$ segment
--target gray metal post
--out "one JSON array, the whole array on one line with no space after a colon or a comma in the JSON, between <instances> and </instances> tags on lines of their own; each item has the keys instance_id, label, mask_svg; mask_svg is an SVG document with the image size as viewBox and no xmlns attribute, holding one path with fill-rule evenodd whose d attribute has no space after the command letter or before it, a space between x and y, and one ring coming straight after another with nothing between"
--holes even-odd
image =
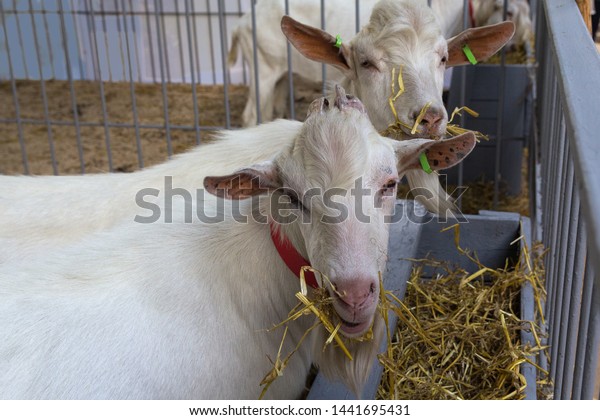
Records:
<instances>
[{"instance_id":1,"label":"gray metal post","mask_svg":"<svg viewBox=\"0 0 600 420\"><path fill-rule=\"evenodd\" d=\"M66 68L68 81L72 106L73 118L75 126L77 147L80 164L80 170L82 174L85 174L85 163L84 159L79 118L77 107L77 103L73 80L73 77L71 67L71 61L69 52L63 6L61 1L58 2L61 26L62 44L63 46L66 64Z\"/></svg>"},{"instance_id":2,"label":"gray metal post","mask_svg":"<svg viewBox=\"0 0 600 420\"><path fill-rule=\"evenodd\" d=\"M11 83L11 88L18 136L22 161L25 175L29 175L29 167L27 153L24 139L18 95L13 69L10 45L5 19L5 14L2 1L0 1L0 17L2 21L2 29L3 27L5 45L9 70L9 74Z\"/></svg>"},{"instance_id":3,"label":"gray metal post","mask_svg":"<svg viewBox=\"0 0 600 420\"><path fill-rule=\"evenodd\" d=\"M125 0L122 0L123 12L123 24L125 35L126 43L128 75L129 79L130 95L132 106L132 110L134 125L138 163L139 168L144 168L144 162L140 134L140 130L138 116L137 103L131 57L130 42L129 38L127 21ZM114 4L117 11L118 11L118 5Z\"/></svg>"},{"instance_id":4,"label":"gray metal post","mask_svg":"<svg viewBox=\"0 0 600 420\"><path fill-rule=\"evenodd\" d=\"M225 126L227 129L231 128L230 106L229 101L229 80L227 68L227 45L226 43L227 37L225 29L225 17L224 13L225 7L223 0L219 0L218 4L219 24L220 32L221 56L221 60L223 68L223 79L224 83L223 85L224 91L223 95L224 97L225 119L226 119Z\"/></svg>"}]
</instances>

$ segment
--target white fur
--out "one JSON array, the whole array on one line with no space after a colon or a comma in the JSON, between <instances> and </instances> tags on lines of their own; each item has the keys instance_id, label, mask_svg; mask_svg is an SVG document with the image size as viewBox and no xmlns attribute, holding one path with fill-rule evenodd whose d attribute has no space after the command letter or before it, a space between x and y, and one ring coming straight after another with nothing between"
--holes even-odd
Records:
<instances>
[{"instance_id":1,"label":"white fur","mask_svg":"<svg viewBox=\"0 0 600 420\"><path fill-rule=\"evenodd\" d=\"M254 221L240 224L227 215L222 223L183 222L183 203L175 202L176 219L173 223L139 224L126 217L118 224L99 220L105 229L85 236L81 241L26 259L13 259L0 266L0 396L9 399L125 399L209 399L256 398L260 392L259 382L271 366L267 356L276 356L282 331L263 331L283 319L296 302L293 294L300 289L298 281L280 259L270 240L268 226ZM378 135L365 114L353 108L330 107L308 118L306 123L278 122L271 125L273 129L285 128L276 138L281 150L273 159L252 169L282 186L302 192L314 187L351 189L356 178L363 179L363 186L377 190L400 176L409 163L415 164L422 149L440 143L421 139L396 143ZM371 197L362 201L364 212L372 217L371 223L362 223L352 215L340 224L322 224L319 217L327 213L322 196L315 197L312 222L280 226L297 249L350 296L358 283L377 281L377 272L385 269L388 232L382 218L393 210L394 192L378 203ZM282 377L268 390L267 398L295 398L300 395L311 362L317 363L326 374L359 391L370 370L384 329L380 318L375 316L375 340L351 345L355 360L350 362L330 345L323 353L323 332L312 337L314 347L304 345L293 358ZM97 179L99 188L111 184L116 187L110 204L117 213L130 206L130 199L120 188L134 192L139 185L151 185L165 173L165 168L177 169L189 187L201 188L204 177L192 158L215 146L204 146L159 167L134 174L82 178L80 182ZM311 322L307 318L291 325L283 352L289 353ZM211 195L195 205L214 213L218 200ZM268 126L236 133L252 142L254 132L274 132ZM366 316L373 312L379 287L377 282L373 302L361 313ZM351 210L355 202L347 195L340 198ZM46 217L66 223L58 211ZM336 310L343 317L349 313L337 302ZM261 200L261 212L266 213L269 200ZM242 209L249 211L250 200L241 200ZM94 204L86 203L86 209L93 213ZM228 159L223 155L213 169Z\"/></svg>"},{"instance_id":2,"label":"white fur","mask_svg":"<svg viewBox=\"0 0 600 420\"><path fill-rule=\"evenodd\" d=\"M104 230L124 221L132 221L136 215L146 214L135 202L137 192L145 188L160 189L160 195L154 199L149 196L145 200L154 202L164 209L165 177L172 177L173 188L182 188L192 192L202 187L204 176L226 174L240 167L272 158L295 136L302 124L295 121L278 120L262 126L243 130L221 132L217 141L176 156L166 162L134 173L94 174L82 176L41 176L37 177L19 176L0 176L0 247L4 250L0 255L0 262L29 257L54 246L70 243L92 232Z\"/></svg>"}]
</instances>

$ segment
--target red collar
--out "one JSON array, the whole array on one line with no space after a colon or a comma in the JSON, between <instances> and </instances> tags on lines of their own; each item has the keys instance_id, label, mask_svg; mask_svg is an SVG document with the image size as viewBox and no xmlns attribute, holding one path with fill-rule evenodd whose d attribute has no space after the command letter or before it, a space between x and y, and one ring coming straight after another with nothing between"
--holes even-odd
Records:
<instances>
[{"instance_id":1,"label":"red collar","mask_svg":"<svg viewBox=\"0 0 600 420\"><path fill-rule=\"evenodd\" d=\"M302 267L311 265L293 246L286 236L280 234L277 226L273 223L269 223L272 241L276 248L281 258L290 270L292 272L298 277ZM319 288L319 286L314 273L309 271L305 271L305 279L308 286L312 288Z\"/></svg>"}]
</instances>

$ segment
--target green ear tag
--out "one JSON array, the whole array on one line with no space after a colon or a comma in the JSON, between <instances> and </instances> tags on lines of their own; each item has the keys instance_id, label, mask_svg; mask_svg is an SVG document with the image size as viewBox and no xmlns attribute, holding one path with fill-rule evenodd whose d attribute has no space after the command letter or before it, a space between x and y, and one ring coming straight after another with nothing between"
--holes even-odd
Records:
<instances>
[{"instance_id":1,"label":"green ear tag","mask_svg":"<svg viewBox=\"0 0 600 420\"><path fill-rule=\"evenodd\" d=\"M335 47L340 48L342 44L342 39L340 35L338 35L340 34L336 35L336 41L334 45Z\"/></svg>"},{"instance_id":2,"label":"green ear tag","mask_svg":"<svg viewBox=\"0 0 600 420\"><path fill-rule=\"evenodd\" d=\"M471 64L474 65L478 63L478 62L473 53L468 45L469 44L465 44L462 49L465 55Z\"/></svg>"},{"instance_id":3,"label":"green ear tag","mask_svg":"<svg viewBox=\"0 0 600 420\"><path fill-rule=\"evenodd\" d=\"M433 172L429 164L426 154L424 152L420 155L419 159L423 170L428 174Z\"/></svg>"}]
</instances>

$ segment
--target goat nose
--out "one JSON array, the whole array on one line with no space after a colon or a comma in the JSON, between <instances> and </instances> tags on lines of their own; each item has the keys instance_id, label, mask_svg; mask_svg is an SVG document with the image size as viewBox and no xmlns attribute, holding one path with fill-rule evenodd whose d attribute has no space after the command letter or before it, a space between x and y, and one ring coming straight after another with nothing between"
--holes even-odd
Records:
<instances>
[{"instance_id":1,"label":"goat nose","mask_svg":"<svg viewBox=\"0 0 600 420\"><path fill-rule=\"evenodd\" d=\"M376 290L376 285L374 281L359 281L357 282L352 282L347 285L340 286L336 283L333 283L335 289L340 300L343 304L351 309L358 309L373 295Z\"/></svg>"},{"instance_id":2,"label":"goat nose","mask_svg":"<svg viewBox=\"0 0 600 420\"><path fill-rule=\"evenodd\" d=\"M441 111L436 108L429 108L425 113L421 119L421 123L425 128L427 132L433 132L439 125L444 119L444 115ZM415 111L413 114L413 119L416 120L421 112L422 111Z\"/></svg>"}]
</instances>

